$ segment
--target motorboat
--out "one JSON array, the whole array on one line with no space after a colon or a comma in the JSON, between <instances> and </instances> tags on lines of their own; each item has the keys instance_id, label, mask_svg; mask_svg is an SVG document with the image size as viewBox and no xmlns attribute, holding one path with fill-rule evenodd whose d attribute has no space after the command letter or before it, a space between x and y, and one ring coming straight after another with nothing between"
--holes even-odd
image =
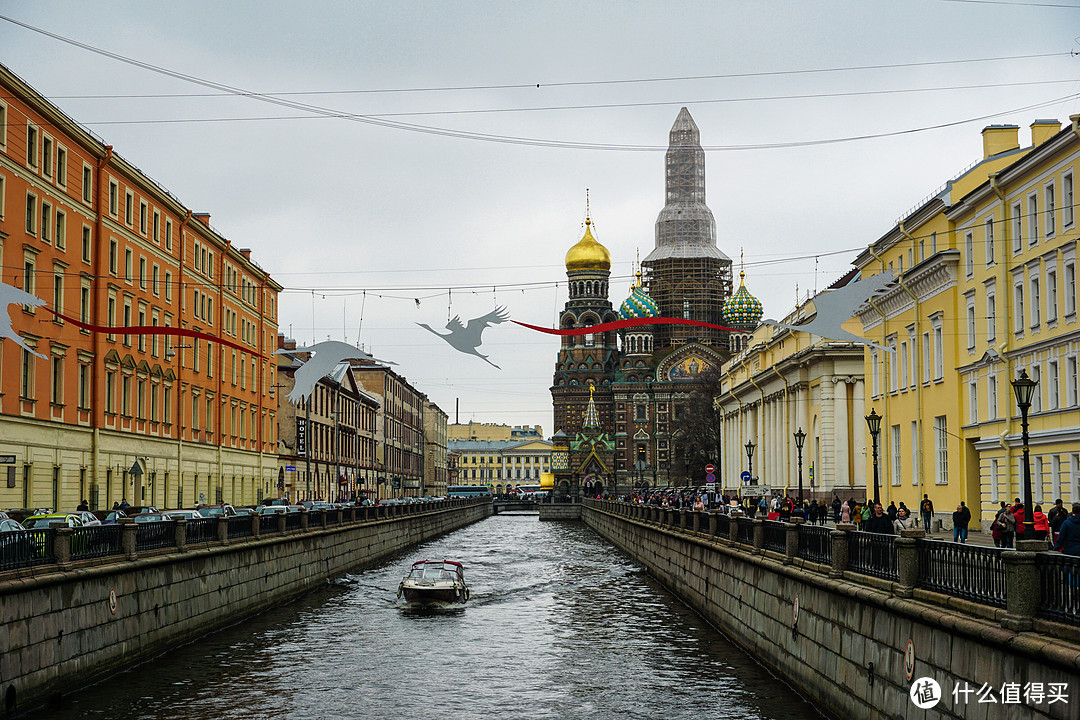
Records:
<instances>
[{"instance_id":1,"label":"motorboat","mask_svg":"<svg viewBox=\"0 0 1080 720\"><path fill-rule=\"evenodd\" d=\"M451 603L464 604L469 598L469 590L465 582L461 563L449 560L436 561L430 560L422 560L414 563L409 573L401 582L398 589L398 598L404 596L405 600L411 603L429 604L438 603Z\"/></svg>"}]
</instances>

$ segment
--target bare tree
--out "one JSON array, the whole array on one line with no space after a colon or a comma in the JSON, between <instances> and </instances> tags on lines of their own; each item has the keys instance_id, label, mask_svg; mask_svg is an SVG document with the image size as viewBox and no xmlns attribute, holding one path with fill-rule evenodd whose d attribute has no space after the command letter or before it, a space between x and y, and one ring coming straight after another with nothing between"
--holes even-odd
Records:
<instances>
[{"instance_id":1,"label":"bare tree","mask_svg":"<svg viewBox=\"0 0 1080 720\"><path fill-rule=\"evenodd\" d=\"M676 404L672 432L674 447L672 466L672 475L686 479L686 484L697 486L705 483L705 465L711 463L720 466L721 454L719 427L719 416L713 400L720 393L720 373L718 369L709 368L699 374L689 387L690 395L684 402Z\"/></svg>"}]
</instances>

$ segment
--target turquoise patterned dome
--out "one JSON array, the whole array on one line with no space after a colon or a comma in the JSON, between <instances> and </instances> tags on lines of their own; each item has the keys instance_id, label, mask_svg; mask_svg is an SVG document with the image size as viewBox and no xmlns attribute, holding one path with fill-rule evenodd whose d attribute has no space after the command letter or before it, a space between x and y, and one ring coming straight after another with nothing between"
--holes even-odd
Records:
<instances>
[{"instance_id":1,"label":"turquoise patterned dome","mask_svg":"<svg viewBox=\"0 0 1080 720\"><path fill-rule=\"evenodd\" d=\"M624 319L637 319L658 317L660 313L658 306L654 300L650 297L640 285L635 285L632 289L630 296L623 302L620 308L620 316Z\"/></svg>"},{"instance_id":2,"label":"turquoise patterned dome","mask_svg":"<svg viewBox=\"0 0 1080 720\"><path fill-rule=\"evenodd\" d=\"M763 307L761 302L749 293L745 286L744 273L740 273L740 289L725 302L723 309L723 315L727 324L735 328L744 329L752 329L757 326L763 316Z\"/></svg>"}]
</instances>

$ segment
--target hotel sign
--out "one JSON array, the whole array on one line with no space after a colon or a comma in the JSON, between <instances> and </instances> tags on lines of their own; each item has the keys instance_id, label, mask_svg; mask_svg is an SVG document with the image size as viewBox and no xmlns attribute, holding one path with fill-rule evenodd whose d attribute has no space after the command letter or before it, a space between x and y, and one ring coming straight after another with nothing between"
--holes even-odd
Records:
<instances>
[{"instance_id":1,"label":"hotel sign","mask_svg":"<svg viewBox=\"0 0 1080 720\"><path fill-rule=\"evenodd\" d=\"M305 419L297 419L297 456L306 456L307 443L306 445L306 435L307 425Z\"/></svg>"}]
</instances>

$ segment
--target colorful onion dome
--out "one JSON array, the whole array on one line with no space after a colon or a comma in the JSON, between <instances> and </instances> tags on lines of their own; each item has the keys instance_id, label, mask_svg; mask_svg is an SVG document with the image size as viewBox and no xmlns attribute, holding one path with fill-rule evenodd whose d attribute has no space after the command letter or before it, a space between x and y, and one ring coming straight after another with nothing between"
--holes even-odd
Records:
<instances>
[{"instance_id":1,"label":"colorful onion dome","mask_svg":"<svg viewBox=\"0 0 1080 720\"><path fill-rule=\"evenodd\" d=\"M733 327L743 329L751 329L757 326L763 316L763 307L761 302L749 293L745 286L745 273L740 271L740 288L724 304L722 312L726 323Z\"/></svg>"},{"instance_id":2,"label":"colorful onion dome","mask_svg":"<svg viewBox=\"0 0 1080 720\"><path fill-rule=\"evenodd\" d=\"M569 249L565 258L565 266L568 271L577 270L596 270L609 271L611 266L611 259L609 251L601 244L595 240L591 232L591 220L587 217L585 234L579 242Z\"/></svg>"},{"instance_id":3,"label":"colorful onion dome","mask_svg":"<svg viewBox=\"0 0 1080 720\"><path fill-rule=\"evenodd\" d=\"M632 289L630 296L620 306L620 316L624 319L637 319L658 317L660 313L657 303L651 298L640 284L640 274L639 281Z\"/></svg>"}]
</instances>

